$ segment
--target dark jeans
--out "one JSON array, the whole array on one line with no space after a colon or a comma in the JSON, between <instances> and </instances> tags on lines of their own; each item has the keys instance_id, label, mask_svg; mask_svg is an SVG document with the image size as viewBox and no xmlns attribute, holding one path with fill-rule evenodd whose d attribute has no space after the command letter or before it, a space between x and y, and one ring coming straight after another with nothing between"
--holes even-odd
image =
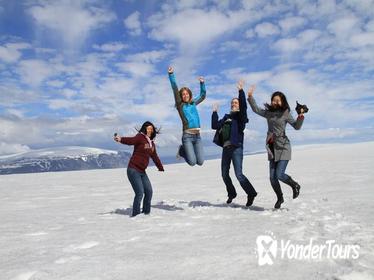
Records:
<instances>
[{"instance_id":1,"label":"dark jeans","mask_svg":"<svg viewBox=\"0 0 374 280\"><path fill-rule=\"evenodd\" d=\"M269 163L269 168L270 180L272 187L274 191L277 195L278 197L283 195L279 181L283 182L284 183L289 184L290 178L285 172L289 161L287 160L282 160L275 162L274 160L270 160Z\"/></svg>"},{"instance_id":2,"label":"dark jeans","mask_svg":"<svg viewBox=\"0 0 374 280\"><path fill-rule=\"evenodd\" d=\"M132 168L127 168L127 175L130 182L135 193L133 204L133 209L132 216L136 216L136 215L140 214L140 205L144 194L143 207L142 213L149 214L151 209L152 190L152 186L150 181L146 173L140 172Z\"/></svg>"},{"instance_id":3,"label":"dark jeans","mask_svg":"<svg viewBox=\"0 0 374 280\"><path fill-rule=\"evenodd\" d=\"M241 186L244 190L248 196L256 196L257 193L252 185L247 178L242 172L243 152L243 147L238 147L231 146L223 148L221 166L222 177L224 182L226 186L227 192L229 197L235 197L237 193L230 177L229 173L231 162L232 161L234 168L235 174Z\"/></svg>"}]
</instances>

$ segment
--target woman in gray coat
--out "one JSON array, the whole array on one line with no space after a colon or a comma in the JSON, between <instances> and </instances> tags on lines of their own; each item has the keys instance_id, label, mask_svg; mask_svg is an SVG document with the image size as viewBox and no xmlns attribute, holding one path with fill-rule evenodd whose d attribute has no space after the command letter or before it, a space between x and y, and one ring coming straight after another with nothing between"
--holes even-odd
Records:
<instances>
[{"instance_id":1,"label":"woman in gray coat","mask_svg":"<svg viewBox=\"0 0 374 280\"><path fill-rule=\"evenodd\" d=\"M285 133L287 123L291 125L294 129L299 130L303 123L304 118L303 114L304 112L302 109L296 120L293 117L290 112L290 108L285 95L281 92L278 91L273 93L271 97L271 104L265 104L265 109L259 108L256 103L253 94L255 88L253 85L248 92L248 101L254 113L255 113L267 119L268 127L266 142L266 146L268 154L270 177L270 181L273 189L277 196L277 201L274 207L278 209L284 201L283 195L279 181L280 181L292 187L294 199L298 197L300 190L300 185L285 173L288 162L291 160L291 147L290 142Z\"/></svg>"}]
</instances>

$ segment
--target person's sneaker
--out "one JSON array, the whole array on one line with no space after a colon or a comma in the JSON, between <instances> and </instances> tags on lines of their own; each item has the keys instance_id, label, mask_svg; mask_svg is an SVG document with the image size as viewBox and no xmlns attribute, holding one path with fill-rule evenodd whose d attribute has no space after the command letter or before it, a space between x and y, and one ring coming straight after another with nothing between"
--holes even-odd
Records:
<instances>
[{"instance_id":1,"label":"person's sneaker","mask_svg":"<svg viewBox=\"0 0 374 280\"><path fill-rule=\"evenodd\" d=\"M231 197L230 198L229 196L226 202L228 204L230 204L234 198L236 198L237 195Z\"/></svg>"},{"instance_id":2,"label":"person's sneaker","mask_svg":"<svg viewBox=\"0 0 374 280\"><path fill-rule=\"evenodd\" d=\"M293 199L296 199L299 195L301 186L300 188L300 186L297 182L292 188L293 192Z\"/></svg>"},{"instance_id":3,"label":"person's sneaker","mask_svg":"<svg viewBox=\"0 0 374 280\"><path fill-rule=\"evenodd\" d=\"M281 205L284 201L283 196L282 196L278 198L274 206L275 209L279 209L281 206Z\"/></svg>"},{"instance_id":4,"label":"person's sneaker","mask_svg":"<svg viewBox=\"0 0 374 280\"><path fill-rule=\"evenodd\" d=\"M253 203L255 198L257 195L257 194L254 196L252 196L248 195L247 200L246 207L248 207L252 206Z\"/></svg>"}]
</instances>

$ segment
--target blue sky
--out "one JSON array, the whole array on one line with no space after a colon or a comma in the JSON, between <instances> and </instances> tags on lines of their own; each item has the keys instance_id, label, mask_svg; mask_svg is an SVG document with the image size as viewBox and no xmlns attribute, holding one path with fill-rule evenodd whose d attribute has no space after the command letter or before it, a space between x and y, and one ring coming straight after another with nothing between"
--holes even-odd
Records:
<instances>
[{"instance_id":1,"label":"blue sky","mask_svg":"<svg viewBox=\"0 0 374 280\"><path fill-rule=\"evenodd\" d=\"M149 119L163 129L157 141L162 154L174 154L181 137L181 123L174 107L172 94L167 77L167 66L173 64L179 86L189 86L196 95L199 84L197 78L200 74L206 78L207 98L199 107L203 137L207 153L216 153L220 150L212 144L213 131L209 128L212 103L219 103L221 116L228 111L230 99L237 94L236 83L239 79L245 79L247 89L252 83L257 85L255 96L259 104L267 102L272 92L279 90L286 94L293 108L296 100L311 107L301 131L287 131L294 144L373 140L374 96L374 0L330 1L256 1L93 1L0 1L0 154L15 153L37 148L72 145L117 149L118 145L111 140L114 131L128 135L134 134L134 127ZM250 122L246 131L246 151L262 150L266 129L266 122L249 111Z\"/></svg>"}]
</instances>

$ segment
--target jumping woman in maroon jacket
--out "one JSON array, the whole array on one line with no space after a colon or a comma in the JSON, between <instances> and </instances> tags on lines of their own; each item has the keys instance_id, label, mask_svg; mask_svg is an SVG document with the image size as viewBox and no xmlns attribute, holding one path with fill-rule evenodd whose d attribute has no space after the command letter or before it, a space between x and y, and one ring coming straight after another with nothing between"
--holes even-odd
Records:
<instances>
[{"instance_id":1,"label":"jumping woman in maroon jacket","mask_svg":"<svg viewBox=\"0 0 374 280\"><path fill-rule=\"evenodd\" d=\"M145 171L149 163L149 158L151 157L160 172L165 170L157 154L155 145L153 141L158 131L152 123L147 121L142 126L137 135L133 137L127 137L115 136L114 140L123 144L130 145L134 145L134 151L128 165L127 172L128 178L135 193L133 204L132 218L140 213L140 205L144 194L143 207L142 212L145 214L150 214L152 193L152 185Z\"/></svg>"}]
</instances>

